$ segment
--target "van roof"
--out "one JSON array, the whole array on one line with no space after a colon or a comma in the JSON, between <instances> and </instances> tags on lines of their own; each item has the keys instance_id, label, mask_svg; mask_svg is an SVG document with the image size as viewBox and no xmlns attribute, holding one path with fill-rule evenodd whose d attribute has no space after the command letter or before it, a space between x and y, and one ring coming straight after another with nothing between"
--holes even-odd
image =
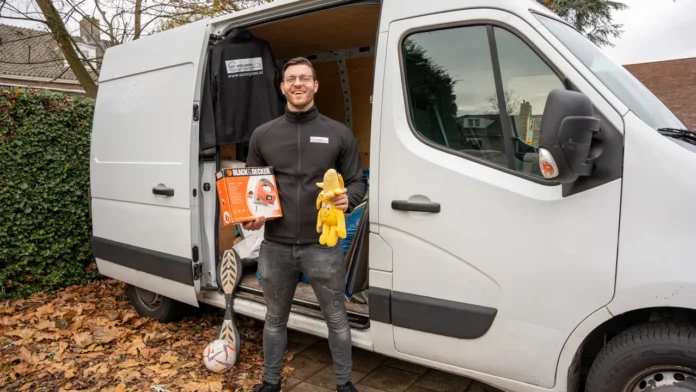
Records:
<instances>
[{"instance_id":1,"label":"van roof","mask_svg":"<svg viewBox=\"0 0 696 392\"><path fill-rule=\"evenodd\" d=\"M398 1L399 7L389 8L393 14L387 16L392 20L396 20L408 17L415 14L429 14L451 10L469 8L490 8L507 10L527 20L530 9L557 19L561 20L556 14L534 0L432 0L428 1L418 0L374 0L373 3L389 3ZM244 26L291 16L306 10L323 8L341 4L360 3L366 3L370 1L348 0L277 0L272 2L246 9L241 11L212 18L207 21L212 27L212 33L219 34L231 25L238 26Z\"/></svg>"}]
</instances>

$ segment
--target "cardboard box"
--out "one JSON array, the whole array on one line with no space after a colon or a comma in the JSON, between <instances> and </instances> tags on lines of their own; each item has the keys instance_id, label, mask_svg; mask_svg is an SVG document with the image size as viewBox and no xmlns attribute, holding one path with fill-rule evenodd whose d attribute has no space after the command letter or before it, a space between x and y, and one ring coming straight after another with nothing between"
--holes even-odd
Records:
<instances>
[{"instance_id":1,"label":"cardboard box","mask_svg":"<svg viewBox=\"0 0 696 392\"><path fill-rule=\"evenodd\" d=\"M279 200L276 182L272 167L247 167L243 168L227 168L216 172L216 183L220 207L221 221L224 226L237 223L241 223L254 220L257 216L264 216L269 220L282 217L282 211Z\"/></svg>"}]
</instances>

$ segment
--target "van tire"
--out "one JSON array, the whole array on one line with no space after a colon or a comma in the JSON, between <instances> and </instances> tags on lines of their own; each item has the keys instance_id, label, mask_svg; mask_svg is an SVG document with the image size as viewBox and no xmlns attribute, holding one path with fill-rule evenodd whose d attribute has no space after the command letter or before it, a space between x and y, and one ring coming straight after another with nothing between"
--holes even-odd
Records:
<instances>
[{"instance_id":1,"label":"van tire","mask_svg":"<svg viewBox=\"0 0 696 392\"><path fill-rule=\"evenodd\" d=\"M164 296L157 295L145 289L134 286L127 283L127 294L132 304L136 311L140 316L153 318L164 323L178 321L187 315L190 308L189 305ZM149 297L156 297L156 303L149 301Z\"/></svg>"},{"instance_id":2,"label":"van tire","mask_svg":"<svg viewBox=\"0 0 696 392\"><path fill-rule=\"evenodd\" d=\"M690 324L660 321L637 325L621 332L607 343L600 352L591 367L586 384L585 392L633 392L637 390L652 390L649 383L655 382L655 390L696 391L696 328ZM641 382L646 388L641 388Z\"/></svg>"}]
</instances>

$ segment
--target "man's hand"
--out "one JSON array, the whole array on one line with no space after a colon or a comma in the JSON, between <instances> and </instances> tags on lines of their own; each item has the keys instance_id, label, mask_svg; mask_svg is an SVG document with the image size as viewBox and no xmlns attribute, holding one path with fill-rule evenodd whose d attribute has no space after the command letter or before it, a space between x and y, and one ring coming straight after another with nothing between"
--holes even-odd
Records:
<instances>
[{"instance_id":1,"label":"man's hand","mask_svg":"<svg viewBox=\"0 0 696 392\"><path fill-rule=\"evenodd\" d=\"M267 219L263 216L259 216L261 217L258 217L253 221L246 222L242 225L245 230L250 231L256 231L260 229L265 223Z\"/></svg>"},{"instance_id":2,"label":"man's hand","mask_svg":"<svg viewBox=\"0 0 696 392\"><path fill-rule=\"evenodd\" d=\"M332 203L336 206L335 207L345 212L347 211L349 202L347 194L347 189L343 187L343 194L337 196L332 199Z\"/></svg>"}]
</instances>

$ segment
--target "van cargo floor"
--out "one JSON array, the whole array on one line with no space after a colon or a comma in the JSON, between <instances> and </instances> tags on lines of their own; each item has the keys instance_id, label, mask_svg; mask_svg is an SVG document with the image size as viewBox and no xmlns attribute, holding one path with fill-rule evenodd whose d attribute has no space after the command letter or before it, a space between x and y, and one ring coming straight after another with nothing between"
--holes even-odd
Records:
<instances>
[{"instance_id":1,"label":"van cargo floor","mask_svg":"<svg viewBox=\"0 0 696 392\"><path fill-rule=\"evenodd\" d=\"M294 297L292 310L310 316L322 318L321 312L314 292L310 284L299 282ZM242 278L236 295L243 298L259 302L264 303L262 287L254 273L246 273ZM346 301L346 308L352 328L364 328L368 320L369 308L367 304L359 304Z\"/></svg>"}]
</instances>

